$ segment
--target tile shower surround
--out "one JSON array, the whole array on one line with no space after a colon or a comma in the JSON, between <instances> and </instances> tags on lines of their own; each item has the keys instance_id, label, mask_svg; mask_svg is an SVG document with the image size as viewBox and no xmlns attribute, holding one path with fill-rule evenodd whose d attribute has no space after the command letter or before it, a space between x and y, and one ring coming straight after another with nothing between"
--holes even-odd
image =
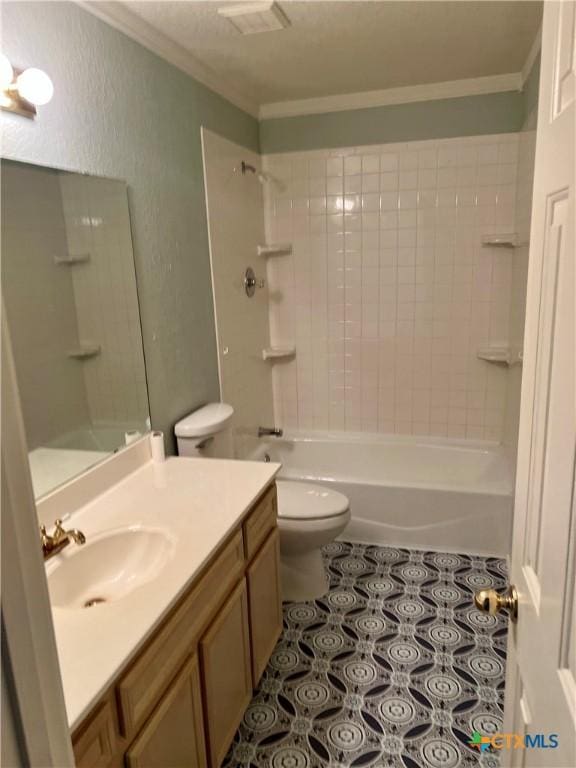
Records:
<instances>
[{"instance_id":1,"label":"tile shower surround","mask_svg":"<svg viewBox=\"0 0 576 768\"><path fill-rule=\"evenodd\" d=\"M266 185L265 215L268 241L294 243L293 255L268 259L271 342L276 345L296 343L297 358L274 366L275 421L286 428L342 430L478 438L501 440L505 422L507 369L475 358L478 346L508 341L512 279L511 250L480 247L481 233L514 231L518 134L499 135L271 155L264 158L264 169L276 179Z\"/></svg>"},{"instance_id":2,"label":"tile shower surround","mask_svg":"<svg viewBox=\"0 0 576 768\"><path fill-rule=\"evenodd\" d=\"M377 768L499 768L498 754L490 750L481 755L469 742L474 730L488 735L502 730L507 626L506 616L491 617L475 609L472 600L473 591L489 586L500 589L507 583L506 562L499 559L335 542L323 549L330 578L329 594L316 601L284 604L284 630L230 749L223 768L354 768L362 766Z\"/></svg>"},{"instance_id":3,"label":"tile shower surround","mask_svg":"<svg viewBox=\"0 0 576 768\"><path fill-rule=\"evenodd\" d=\"M60 181L69 255L90 254L90 263L70 268L80 340L100 344L100 354L82 363L90 420L93 425L128 424L144 425L149 412L139 310L126 186L115 180L72 174L62 174Z\"/></svg>"}]
</instances>

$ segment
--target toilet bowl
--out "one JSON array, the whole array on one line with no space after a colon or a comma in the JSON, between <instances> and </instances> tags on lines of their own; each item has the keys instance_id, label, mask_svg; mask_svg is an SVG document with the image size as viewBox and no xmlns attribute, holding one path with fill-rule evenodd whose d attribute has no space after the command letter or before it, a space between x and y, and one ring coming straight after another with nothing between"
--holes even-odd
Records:
<instances>
[{"instance_id":1,"label":"toilet bowl","mask_svg":"<svg viewBox=\"0 0 576 768\"><path fill-rule=\"evenodd\" d=\"M344 530L350 519L349 501L345 495L318 485L287 480L277 480L278 504L278 523L280 535L282 590L283 600L300 602L319 598L328 591L329 583L321 552L321 548L335 539Z\"/></svg>"},{"instance_id":2,"label":"toilet bowl","mask_svg":"<svg viewBox=\"0 0 576 768\"><path fill-rule=\"evenodd\" d=\"M277 480L278 504L278 525L280 534L282 595L284 601L303 601L317 599L328 591L329 584L320 549L332 541L343 531L350 519L349 501L343 494L318 485L286 480ZM233 453L222 439L233 416L233 408L225 403L211 403L188 415L174 426L179 456L225 458Z\"/></svg>"}]
</instances>

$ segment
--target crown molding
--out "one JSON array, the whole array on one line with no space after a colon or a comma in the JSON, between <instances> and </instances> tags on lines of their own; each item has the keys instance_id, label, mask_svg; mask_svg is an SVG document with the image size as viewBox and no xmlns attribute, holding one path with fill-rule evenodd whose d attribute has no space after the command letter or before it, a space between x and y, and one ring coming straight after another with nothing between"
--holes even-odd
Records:
<instances>
[{"instance_id":1,"label":"crown molding","mask_svg":"<svg viewBox=\"0 0 576 768\"><path fill-rule=\"evenodd\" d=\"M533 42L525 62L522 68L521 73L522 87L524 85L531 71L535 61L541 49L542 41L542 27L540 27Z\"/></svg>"},{"instance_id":2,"label":"crown molding","mask_svg":"<svg viewBox=\"0 0 576 768\"><path fill-rule=\"evenodd\" d=\"M126 8L123 3L95 0L76 0L76 4L98 18L126 35L160 57L192 77L236 106L254 117L258 117L258 105L245 95L232 88L213 70L204 64L186 49L175 42Z\"/></svg>"},{"instance_id":3,"label":"crown molding","mask_svg":"<svg viewBox=\"0 0 576 768\"><path fill-rule=\"evenodd\" d=\"M261 106L259 112L260 119L289 117L370 108L391 105L511 91L521 91L522 84L520 72L507 74L420 85L400 87L383 90L360 92L299 100L269 103Z\"/></svg>"},{"instance_id":4,"label":"crown molding","mask_svg":"<svg viewBox=\"0 0 576 768\"><path fill-rule=\"evenodd\" d=\"M106 0L75 0L77 5L127 36L187 74L250 115L261 120L273 118L291 117L377 107L391 105L521 90L530 72L541 47L541 27L535 38L521 72L428 84L335 95L288 101L274 102L258 106L249 96L229 86L225 80L186 49L131 12L123 3Z\"/></svg>"}]
</instances>

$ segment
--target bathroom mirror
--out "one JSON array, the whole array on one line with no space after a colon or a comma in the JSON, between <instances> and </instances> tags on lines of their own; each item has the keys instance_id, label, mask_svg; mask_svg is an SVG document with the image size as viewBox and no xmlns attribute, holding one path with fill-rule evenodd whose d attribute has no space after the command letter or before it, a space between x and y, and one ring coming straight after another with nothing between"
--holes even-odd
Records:
<instances>
[{"instance_id":1,"label":"bathroom mirror","mask_svg":"<svg viewBox=\"0 0 576 768\"><path fill-rule=\"evenodd\" d=\"M2 199L1 204L2 293L15 363L25 426L35 497L41 496L95 464L149 429L149 409L129 214L127 190L125 182L1 160Z\"/></svg>"}]
</instances>

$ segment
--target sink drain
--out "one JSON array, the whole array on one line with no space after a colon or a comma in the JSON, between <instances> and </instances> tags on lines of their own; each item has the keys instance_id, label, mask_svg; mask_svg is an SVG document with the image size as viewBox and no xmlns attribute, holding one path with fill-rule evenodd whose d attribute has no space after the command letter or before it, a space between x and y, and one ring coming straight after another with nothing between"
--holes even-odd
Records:
<instances>
[{"instance_id":1,"label":"sink drain","mask_svg":"<svg viewBox=\"0 0 576 768\"><path fill-rule=\"evenodd\" d=\"M94 597L84 602L83 607L85 608L89 608L99 604L102 604L107 602L106 598L102 597Z\"/></svg>"}]
</instances>

